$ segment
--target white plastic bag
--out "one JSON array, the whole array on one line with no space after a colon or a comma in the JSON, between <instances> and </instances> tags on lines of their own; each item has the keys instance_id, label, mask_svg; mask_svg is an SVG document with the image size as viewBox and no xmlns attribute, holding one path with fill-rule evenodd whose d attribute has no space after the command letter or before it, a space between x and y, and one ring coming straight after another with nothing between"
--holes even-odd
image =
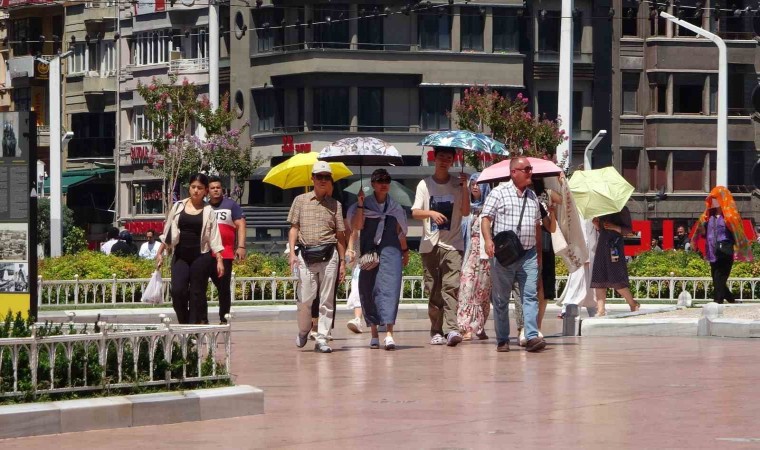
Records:
<instances>
[{"instance_id":1,"label":"white plastic bag","mask_svg":"<svg viewBox=\"0 0 760 450\"><path fill-rule=\"evenodd\" d=\"M142 298L142 302L147 303L155 304L159 304L163 303L162 277L160 271L156 270L153 274L143 294Z\"/></svg>"}]
</instances>

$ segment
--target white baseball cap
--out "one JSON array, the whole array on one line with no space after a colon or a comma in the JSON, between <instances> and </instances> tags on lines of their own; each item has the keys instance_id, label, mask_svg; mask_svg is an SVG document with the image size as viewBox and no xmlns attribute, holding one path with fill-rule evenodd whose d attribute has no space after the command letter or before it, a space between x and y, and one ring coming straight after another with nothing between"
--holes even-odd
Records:
<instances>
[{"instance_id":1,"label":"white baseball cap","mask_svg":"<svg viewBox=\"0 0 760 450\"><path fill-rule=\"evenodd\" d=\"M313 166L312 170L312 174L325 173L327 173L332 174L332 170L330 166L327 162L323 161L317 161Z\"/></svg>"}]
</instances>

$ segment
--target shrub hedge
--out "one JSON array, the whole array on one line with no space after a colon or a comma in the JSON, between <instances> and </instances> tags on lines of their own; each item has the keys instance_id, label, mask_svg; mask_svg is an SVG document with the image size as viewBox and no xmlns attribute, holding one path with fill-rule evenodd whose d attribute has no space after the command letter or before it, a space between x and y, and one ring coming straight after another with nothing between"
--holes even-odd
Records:
<instances>
[{"instance_id":1,"label":"shrub hedge","mask_svg":"<svg viewBox=\"0 0 760 450\"><path fill-rule=\"evenodd\" d=\"M61 280L74 279L74 275L79 275L80 279L109 279L115 274L117 278L149 278L154 270L153 261L132 257L121 257L90 251L86 251L75 254L40 260L39 275L48 280ZM629 276L652 277L667 277L672 272L678 277L710 277L710 266L698 253L678 251L664 251L662 252L645 252L637 256L629 265ZM290 276L287 258L282 256L269 256L258 253L250 253L245 261L235 261L233 269L238 277L260 277L271 276L273 272L278 276ZM753 244L754 261L734 263L732 277L760 277L760 245ZM402 270L405 276L421 276L423 272L421 258L418 253L411 251L409 265ZM556 275L567 275L567 269L558 257ZM168 269L164 268L164 273L168 276Z\"/></svg>"}]
</instances>

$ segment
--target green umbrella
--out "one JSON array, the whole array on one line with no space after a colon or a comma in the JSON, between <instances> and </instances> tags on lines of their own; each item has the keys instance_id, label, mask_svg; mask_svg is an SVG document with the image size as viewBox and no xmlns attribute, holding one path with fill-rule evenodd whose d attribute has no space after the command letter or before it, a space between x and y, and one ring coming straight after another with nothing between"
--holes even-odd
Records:
<instances>
[{"instance_id":1,"label":"green umbrella","mask_svg":"<svg viewBox=\"0 0 760 450\"><path fill-rule=\"evenodd\" d=\"M389 195L402 206L411 207L414 201L415 193L401 183L393 179L390 184ZM372 191L371 184L369 179L365 179L361 181L358 180L351 183L344 188L343 187L343 192L352 194L354 196L358 196L359 191L363 185L365 192L365 196L371 195Z\"/></svg>"},{"instance_id":2,"label":"green umbrella","mask_svg":"<svg viewBox=\"0 0 760 450\"><path fill-rule=\"evenodd\" d=\"M569 186L580 214L587 219L615 213L621 211L634 191L634 187L629 183L612 167L608 167L600 169L575 171L569 181Z\"/></svg>"}]
</instances>

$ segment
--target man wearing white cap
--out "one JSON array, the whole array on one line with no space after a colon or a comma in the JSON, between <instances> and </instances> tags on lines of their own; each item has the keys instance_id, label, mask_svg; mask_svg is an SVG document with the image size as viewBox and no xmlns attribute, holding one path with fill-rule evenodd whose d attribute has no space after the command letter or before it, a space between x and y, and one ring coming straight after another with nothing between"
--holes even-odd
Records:
<instances>
[{"instance_id":1,"label":"man wearing white cap","mask_svg":"<svg viewBox=\"0 0 760 450\"><path fill-rule=\"evenodd\" d=\"M311 307L318 293L320 305L315 351L321 353L331 353L332 349L327 344L327 335L331 326L335 309L334 292L337 280L343 281L345 273L345 244L340 237L345 230L341 204L328 195L332 180L332 169L326 162L318 161L312 168L313 191L297 196L293 202L287 219L291 225L289 236L289 247L296 250L289 253L290 266L299 281L299 291L298 318L299 332L295 343L300 348L305 346L312 326Z\"/></svg>"}]
</instances>

